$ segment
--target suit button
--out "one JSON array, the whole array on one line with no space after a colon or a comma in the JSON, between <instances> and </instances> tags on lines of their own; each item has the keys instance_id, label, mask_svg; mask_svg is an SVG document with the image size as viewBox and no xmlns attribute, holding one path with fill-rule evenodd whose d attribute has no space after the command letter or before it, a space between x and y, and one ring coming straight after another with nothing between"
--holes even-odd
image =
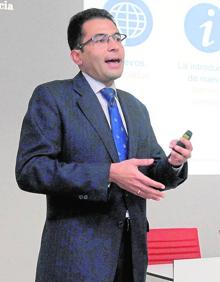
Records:
<instances>
[{"instance_id":1,"label":"suit button","mask_svg":"<svg viewBox=\"0 0 220 282\"><path fill-rule=\"evenodd\" d=\"M81 201L84 197L83 195L79 195L78 197Z\"/></svg>"},{"instance_id":2,"label":"suit button","mask_svg":"<svg viewBox=\"0 0 220 282\"><path fill-rule=\"evenodd\" d=\"M124 222L122 221L118 221L118 226L119 228L123 228L123 226Z\"/></svg>"},{"instance_id":3,"label":"suit button","mask_svg":"<svg viewBox=\"0 0 220 282\"><path fill-rule=\"evenodd\" d=\"M83 199L86 200L88 199L88 195L84 195Z\"/></svg>"},{"instance_id":4,"label":"suit button","mask_svg":"<svg viewBox=\"0 0 220 282\"><path fill-rule=\"evenodd\" d=\"M125 193L125 197L128 198L129 194L128 196L128 193Z\"/></svg>"}]
</instances>

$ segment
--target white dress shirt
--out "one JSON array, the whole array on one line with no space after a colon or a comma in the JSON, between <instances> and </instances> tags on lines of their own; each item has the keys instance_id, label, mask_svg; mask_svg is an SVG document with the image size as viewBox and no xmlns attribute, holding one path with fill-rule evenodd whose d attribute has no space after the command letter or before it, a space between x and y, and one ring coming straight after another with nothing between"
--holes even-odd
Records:
<instances>
[{"instance_id":1,"label":"white dress shirt","mask_svg":"<svg viewBox=\"0 0 220 282\"><path fill-rule=\"evenodd\" d=\"M82 73L92 89L96 95L100 103L105 115L110 127L111 127L110 119L108 109L108 104L106 100L102 95L100 91L101 90L106 87L104 84L96 80L87 74L83 72ZM127 128L125 120L120 104L117 95L117 93L114 82L113 84L109 87L114 89L116 93L116 101L122 120L124 126L127 133Z\"/></svg>"},{"instance_id":2,"label":"white dress shirt","mask_svg":"<svg viewBox=\"0 0 220 282\"><path fill-rule=\"evenodd\" d=\"M100 91L101 90L106 87L104 84L96 80L87 74L83 72L82 73L89 84L93 91L96 95L100 103L105 115L111 129L111 127L110 118L108 110L108 103L104 97L102 95ZM124 127L127 133L127 128L125 120L120 104L117 95L117 93L114 82L113 84L109 87L114 89L116 93L116 101L122 120ZM129 218L129 214L127 210L126 213L126 218ZM111 183L107 186L110 187Z\"/></svg>"}]
</instances>

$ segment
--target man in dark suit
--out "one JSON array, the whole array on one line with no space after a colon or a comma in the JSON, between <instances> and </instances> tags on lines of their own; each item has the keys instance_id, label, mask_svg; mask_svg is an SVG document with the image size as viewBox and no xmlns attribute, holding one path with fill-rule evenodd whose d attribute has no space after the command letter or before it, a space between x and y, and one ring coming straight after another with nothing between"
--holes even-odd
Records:
<instances>
[{"instance_id":1,"label":"man in dark suit","mask_svg":"<svg viewBox=\"0 0 220 282\"><path fill-rule=\"evenodd\" d=\"M46 83L36 87L23 122L16 166L16 176L19 187L28 192L47 194L47 217L43 233L37 268L36 282L144 282L147 262L145 235L149 225L146 218L146 199L159 200L164 197L163 189L175 188L187 178L187 159L191 156L192 146L190 142L182 138L185 148L179 147L174 139L170 144L171 152L168 158L158 144L151 126L148 112L143 104L130 94L115 88L114 80L121 76L124 63L124 49L121 42L126 36L120 34L112 17L107 11L99 9L89 9L72 17L68 29L68 40L73 61L79 66L80 72L74 79ZM115 136L110 109L112 103L119 114L120 127L124 137ZM103 88L112 88L114 102L110 103L103 94ZM123 144L118 144L116 138L123 138ZM120 157L123 150L124 157Z\"/></svg>"}]
</instances>

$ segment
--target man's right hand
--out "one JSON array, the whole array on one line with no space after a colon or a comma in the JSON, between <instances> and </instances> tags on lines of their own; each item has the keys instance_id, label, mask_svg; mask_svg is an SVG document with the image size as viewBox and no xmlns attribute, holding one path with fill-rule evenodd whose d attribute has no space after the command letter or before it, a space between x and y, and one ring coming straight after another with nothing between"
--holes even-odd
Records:
<instances>
[{"instance_id":1,"label":"man's right hand","mask_svg":"<svg viewBox=\"0 0 220 282\"><path fill-rule=\"evenodd\" d=\"M139 196L145 199L150 199L158 201L164 197L164 193L155 189L163 189L166 187L161 183L156 181L146 176L138 170L138 166L149 166L153 164L154 160L152 159L130 159L117 163L111 163L110 170L109 181L115 183L121 188L137 196Z\"/></svg>"}]
</instances>

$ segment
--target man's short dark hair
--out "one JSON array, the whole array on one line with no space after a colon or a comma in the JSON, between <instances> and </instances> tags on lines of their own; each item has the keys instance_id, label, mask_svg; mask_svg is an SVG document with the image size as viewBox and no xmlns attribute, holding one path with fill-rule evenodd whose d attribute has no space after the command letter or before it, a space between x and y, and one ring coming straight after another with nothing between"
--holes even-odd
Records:
<instances>
[{"instance_id":1,"label":"man's short dark hair","mask_svg":"<svg viewBox=\"0 0 220 282\"><path fill-rule=\"evenodd\" d=\"M84 35L82 29L82 25L87 21L96 18L102 18L111 20L116 26L116 24L112 15L107 11L104 9L103 9L92 8L85 10L78 13L71 18L69 24L67 32L68 39L68 43L71 50L75 49L81 42L82 38Z\"/></svg>"}]
</instances>

